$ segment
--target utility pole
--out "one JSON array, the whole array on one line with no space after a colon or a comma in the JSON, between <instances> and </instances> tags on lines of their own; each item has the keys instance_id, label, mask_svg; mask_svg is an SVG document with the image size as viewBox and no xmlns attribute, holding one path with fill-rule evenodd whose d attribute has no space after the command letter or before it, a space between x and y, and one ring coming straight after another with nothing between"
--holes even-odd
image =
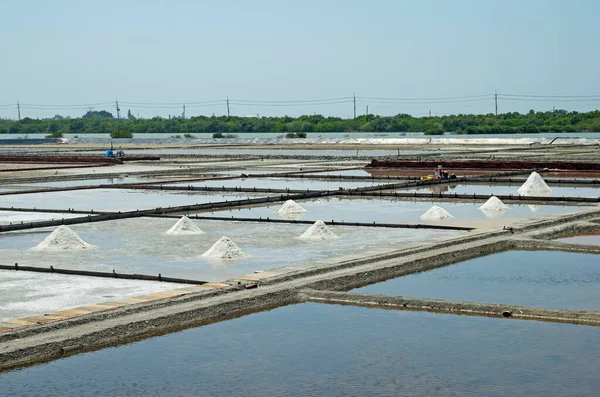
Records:
<instances>
[{"instance_id":1,"label":"utility pole","mask_svg":"<svg viewBox=\"0 0 600 397\"><path fill-rule=\"evenodd\" d=\"M431 117L431 110L429 110L429 117Z\"/></svg>"},{"instance_id":2,"label":"utility pole","mask_svg":"<svg viewBox=\"0 0 600 397\"><path fill-rule=\"evenodd\" d=\"M369 112L368 105L366 105L366 116L368 117Z\"/></svg>"},{"instance_id":3,"label":"utility pole","mask_svg":"<svg viewBox=\"0 0 600 397\"><path fill-rule=\"evenodd\" d=\"M356 97L354 92L353 94L353 107L354 109L353 114L353 118L356 119Z\"/></svg>"},{"instance_id":4,"label":"utility pole","mask_svg":"<svg viewBox=\"0 0 600 397\"><path fill-rule=\"evenodd\" d=\"M182 117L184 120L186 116L185 115L186 108L184 104L183 107Z\"/></svg>"},{"instance_id":5,"label":"utility pole","mask_svg":"<svg viewBox=\"0 0 600 397\"><path fill-rule=\"evenodd\" d=\"M17 103L18 115L18 119L19 121L21 120L20 105L18 100Z\"/></svg>"},{"instance_id":6,"label":"utility pole","mask_svg":"<svg viewBox=\"0 0 600 397\"><path fill-rule=\"evenodd\" d=\"M120 129L120 108L118 103L118 99L117 98L115 102L116 108L118 121L117 128L117 134L119 133ZM112 148L112 138L111 140L111 150Z\"/></svg>"},{"instance_id":7,"label":"utility pole","mask_svg":"<svg viewBox=\"0 0 600 397\"><path fill-rule=\"evenodd\" d=\"M228 96L226 101L227 107L227 115L229 118L230 114L230 107L229 100Z\"/></svg>"},{"instance_id":8,"label":"utility pole","mask_svg":"<svg viewBox=\"0 0 600 397\"><path fill-rule=\"evenodd\" d=\"M497 90L495 90L494 98L495 100L495 114L497 117L498 113L498 99Z\"/></svg>"}]
</instances>

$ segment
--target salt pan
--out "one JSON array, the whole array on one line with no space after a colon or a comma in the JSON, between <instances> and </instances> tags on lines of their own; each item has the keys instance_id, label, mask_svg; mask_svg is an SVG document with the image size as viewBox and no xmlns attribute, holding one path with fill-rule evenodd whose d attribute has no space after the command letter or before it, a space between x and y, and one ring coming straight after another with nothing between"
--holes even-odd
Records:
<instances>
[{"instance_id":1,"label":"salt pan","mask_svg":"<svg viewBox=\"0 0 600 397\"><path fill-rule=\"evenodd\" d=\"M233 241L226 237L222 237L208 250L201 255L209 258L220 259L239 259L243 258L247 256Z\"/></svg>"},{"instance_id":2,"label":"salt pan","mask_svg":"<svg viewBox=\"0 0 600 397\"><path fill-rule=\"evenodd\" d=\"M187 216L184 216L178 220L166 233L176 235L193 235L206 233L203 231L190 220Z\"/></svg>"},{"instance_id":3,"label":"salt pan","mask_svg":"<svg viewBox=\"0 0 600 397\"><path fill-rule=\"evenodd\" d=\"M551 188L547 185L541 176L537 172L532 172L524 184L518 189L518 193L523 196L549 196L552 192Z\"/></svg>"},{"instance_id":4,"label":"salt pan","mask_svg":"<svg viewBox=\"0 0 600 397\"><path fill-rule=\"evenodd\" d=\"M73 231L67 226L62 225L57 228L38 245L32 249L39 250L54 251L87 249L93 247L84 241Z\"/></svg>"},{"instance_id":5,"label":"salt pan","mask_svg":"<svg viewBox=\"0 0 600 397\"><path fill-rule=\"evenodd\" d=\"M314 224L309 227L299 238L303 239L312 240L327 240L336 239L339 237L330 230L328 226L321 220L317 220Z\"/></svg>"},{"instance_id":6,"label":"salt pan","mask_svg":"<svg viewBox=\"0 0 600 397\"><path fill-rule=\"evenodd\" d=\"M441 220L453 218L454 217L447 212L447 211L442 208L438 206L432 206L427 212L419 217L423 220Z\"/></svg>"}]
</instances>

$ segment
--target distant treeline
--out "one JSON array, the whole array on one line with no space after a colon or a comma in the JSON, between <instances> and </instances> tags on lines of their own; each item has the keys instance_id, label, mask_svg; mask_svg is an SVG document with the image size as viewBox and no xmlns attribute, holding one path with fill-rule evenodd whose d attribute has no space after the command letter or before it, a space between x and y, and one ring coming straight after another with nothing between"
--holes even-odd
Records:
<instances>
[{"instance_id":1,"label":"distant treeline","mask_svg":"<svg viewBox=\"0 0 600 397\"><path fill-rule=\"evenodd\" d=\"M600 132L600 111L581 113L559 110L551 112L508 113L496 115L460 115L425 117L413 117L407 114L385 117L374 115L363 115L353 119L345 119L318 115L295 117L252 117L222 116L214 117L198 116L187 119L179 118L166 118L139 119L132 116L130 111L119 123L114 115L106 111L90 111L80 118L70 118L57 115L50 119L39 119L25 118L19 121L9 120L0 120L0 134L6 133L23 135L41 133L57 136L67 133L72 134L109 134L118 131L131 134L152 133L182 134L205 133L232 133L263 132L284 133L293 132L316 133L339 132L423 132L430 135L440 135L444 133L471 134L491 134L588 131Z\"/></svg>"}]
</instances>

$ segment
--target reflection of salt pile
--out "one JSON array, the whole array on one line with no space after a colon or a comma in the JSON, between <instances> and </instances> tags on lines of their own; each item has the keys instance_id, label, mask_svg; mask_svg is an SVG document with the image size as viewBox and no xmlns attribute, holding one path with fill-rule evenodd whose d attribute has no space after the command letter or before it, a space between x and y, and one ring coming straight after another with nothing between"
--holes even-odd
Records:
<instances>
[{"instance_id":1,"label":"reflection of salt pile","mask_svg":"<svg viewBox=\"0 0 600 397\"><path fill-rule=\"evenodd\" d=\"M203 234L204 232L190 220L187 216L183 216L166 232L167 234L180 235Z\"/></svg>"},{"instance_id":2,"label":"reflection of salt pile","mask_svg":"<svg viewBox=\"0 0 600 397\"><path fill-rule=\"evenodd\" d=\"M202 256L210 258L221 259L238 259L243 258L247 256L233 241L226 237L221 237L209 250L202 254Z\"/></svg>"},{"instance_id":3,"label":"reflection of salt pile","mask_svg":"<svg viewBox=\"0 0 600 397\"><path fill-rule=\"evenodd\" d=\"M299 238L303 239L314 240L325 240L336 239L339 237L330 230L324 222L318 219L314 224L309 227Z\"/></svg>"},{"instance_id":4,"label":"reflection of salt pile","mask_svg":"<svg viewBox=\"0 0 600 397\"><path fill-rule=\"evenodd\" d=\"M437 206L432 206L427 212L419 217L423 220L440 220L452 218L454 217L451 215L446 211L442 208Z\"/></svg>"},{"instance_id":5,"label":"reflection of salt pile","mask_svg":"<svg viewBox=\"0 0 600 397\"><path fill-rule=\"evenodd\" d=\"M550 195L552 191L538 173L534 172L533 171L524 184L518 189L518 194L525 196L546 196Z\"/></svg>"},{"instance_id":6,"label":"reflection of salt pile","mask_svg":"<svg viewBox=\"0 0 600 397\"><path fill-rule=\"evenodd\" d=\"M528 206L532 212L536 212L540 209L540 205L528 205Z\"/></svg>"},{"instance_id":7,"label":"reflection of salt pile","mask_svg":"<svg viewBox=\"0 0 600 397\"><path fill-rule=\"evenodd\" d=\"M292 200L287 200L282 206L281 208L280 208L276 211L275 212L282 216L286 215L295 214L303 214L307 213L307 210Z\"/></svg>"},{"instance_id":8,"label":"reflection of salt pile","mask_svg":"<svg viewBox=\"0 0 600 397\"><path fill-rule=\"evenodd\" d=\"M479 209L485 211L501 212L505 211L509 209L509 207L504 204L500 199L495 196L491 196Z\"/></svg>"},{"instance_id":9,"label":"reflection of salt pile","mask_svg":"<svg viewBox=\"0 0 600 397\"><path fill-rule=\"evenodd\" d=\"M68 227L63 225L57 228L36 247L33 249L50 251L73 250L86 249L91 247L91 245L82 240L77 234Z\"/></svg>"}]
</instances>

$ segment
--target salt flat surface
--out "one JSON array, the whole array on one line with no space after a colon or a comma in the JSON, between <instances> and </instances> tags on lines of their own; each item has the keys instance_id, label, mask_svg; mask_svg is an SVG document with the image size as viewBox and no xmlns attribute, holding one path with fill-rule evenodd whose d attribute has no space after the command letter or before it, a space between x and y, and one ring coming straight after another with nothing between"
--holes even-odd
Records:
<instances>
[{"instance_id":1,"label":"salt flat surface","mask_svg":"<svg viewBox=\"0 0 600 397\"><path fill-rule=\"evenodd\" d=\"M147 281L108 279L102 278L14 271L10 270L0 270L0 321L48 313L70 308L156 292L185 287L181 284L165 283Z\"/></svg>"},{"instance_id":2,"label":"salt flat surface","mask_svg":"<svg viewBox=\"0 0 600 397\"><path fill-rule=\"evenodd\" d=\"M82 239L95 246L94 250L41 252L29 249L38 245L53 229L49 228L22 232L0 233L0 264L14 264L29 265L104 271L108 272L139 273L196 279L206 281L221 281L257 271L283 267L305 267L346 259L350 256L360 256L408 247L420 243L463 234L459 232L447 231L330 226L339 239L319 241L297 239L306 231L308 225L196 220L197 224L206 233L199 235L170 235L165 233L177 219L153 218L140 218L75 225L70 226ZM227 236L239 246L248 256L238 260L220 261L200 256L223 236Z\"/></svg>"},{"instance_id":3,"label":"salt flat surface","mask_svg":"<svg viewBox=\"0 0 600 397\"><path fill-rule=\"evenodd\" d=\"M2 211L0 211L0 225L7 225L11 223L18 223L25 222L23 223L38 221L54 220L70 218L82 216L80 214L60 213L52 213L30 212Z\"/></svg>"}]
</instances>

